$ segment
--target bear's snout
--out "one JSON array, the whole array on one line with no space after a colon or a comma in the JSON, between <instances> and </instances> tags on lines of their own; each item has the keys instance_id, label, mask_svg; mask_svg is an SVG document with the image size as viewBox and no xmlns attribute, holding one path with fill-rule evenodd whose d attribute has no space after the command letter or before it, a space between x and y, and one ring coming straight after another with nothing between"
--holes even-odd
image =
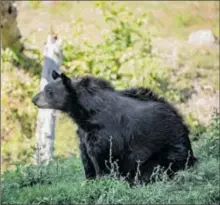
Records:
<instances>
[{"instance_id":1,"label":"bear's snout","mask_svg":"<svg viewBox=\"0 0 220 205\"><path fill-rule=\"evenodd\" d=\"M39 98L39 93L32 98L32 103L37 106L37 102Z\"/></svg>"},{"instance_id":2,"label":"bear's snout","mask_svg":"<svg viewBox=\"0 0 220 205\"><path fill-rule=\"evenodd\" d=\"M45 108L50 108L50 106L48 104L47 100L46 100L43 92L39 92L41 93L36 94L32 99L33 104L39 108L43 108L47 109Z\"/></svg>"},{"instance_id":3,"label":"bear's snout","mask_svg":"<svg viewBox=\"0 0 220 205\"><path fill-rule=\"evenodd\" d=\"M48 100L49 100L46 96L44 91L40 92L33 97L32 100L33 104L39 108L44 109L50 109L54 108L52 104L51 106L49 102Z\"/></svg>"}]
</instances>

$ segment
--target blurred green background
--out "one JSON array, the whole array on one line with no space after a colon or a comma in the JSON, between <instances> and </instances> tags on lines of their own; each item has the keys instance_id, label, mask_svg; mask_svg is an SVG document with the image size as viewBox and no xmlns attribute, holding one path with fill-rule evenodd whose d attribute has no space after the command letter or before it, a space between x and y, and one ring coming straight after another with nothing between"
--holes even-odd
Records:
<instances>
[{"instance_id":1,"label":"blurred green background","mask_svg":"<svg viewBox=\"0 0 220 205\"><path fill-rule=\"evenodd\" d=\"M165 97L180 110L191 130L191 140L197 140L205 130L213 112L213 108L218 107L219 93L219 45L207 46L196 46L186 43L191 32L201 29L209 29L219 38L219 2L197 1L190 2L185 1L161 2L157 1L135 2L74 2L56 1L52 2L28 1L18 1L18 25L21 31L25 45L34 47L34 50L25 50L23 54L7 49L2 52L1 87L2 91L1 98L2 172L7 169L13 169L16 162L31 162L33 152L35 144L35 130L37 109L31 102L32 96L38 92L41 74L41 65L43 57L43 47L51 28L63 39L63 46L64 60L61 70L70 75L80 75L89 74L103 77L109 80L118 88L123 88L140 85L152 88L156 92ZM75 131L76 127L69 118L60 112L57 119L55 149L55 157L67 157L71 155L78 155L78 141Z\"/></svg>"}]
</instances>

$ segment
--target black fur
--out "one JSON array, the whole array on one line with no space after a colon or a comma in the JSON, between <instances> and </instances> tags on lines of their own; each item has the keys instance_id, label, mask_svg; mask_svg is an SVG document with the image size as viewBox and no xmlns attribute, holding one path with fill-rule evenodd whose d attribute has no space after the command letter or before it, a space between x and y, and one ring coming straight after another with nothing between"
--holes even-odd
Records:
<instances>
[{"instance_id":1,"label":"black fur","mask_svg":"<svg viewBox=\"0 0 220 205\"><path fill-rule=\"evenodd\" d=\"M110 153L110 142L112 143L111 150L111 160L117 161L119 174L126 177L129 172L127 180L133 181L137 172L137 166L139 166L140 172L139 180L144 181L149 181L153 169L158 165L166 168L170 167L170 174L185 168L186 164L189 166L193 165L196 160L194 156L188 136L189 132L187 128L184 124L182 118L172 106L162 98L160 98L149 89L141 88L136 88L120 91L115 90L111 84L104 80L88 76L80 78L74 78L70 79L63 74L63 77L46 86L44 91L36 95L33 101L39 108L47 108L58 109L67 113L77 123L79 128L77 132L80 139L80 149L86 177L90 179L110 173L109 167ZM53 91L53 95L45 95L47 88Z\"/></svg>"}]
</instances>

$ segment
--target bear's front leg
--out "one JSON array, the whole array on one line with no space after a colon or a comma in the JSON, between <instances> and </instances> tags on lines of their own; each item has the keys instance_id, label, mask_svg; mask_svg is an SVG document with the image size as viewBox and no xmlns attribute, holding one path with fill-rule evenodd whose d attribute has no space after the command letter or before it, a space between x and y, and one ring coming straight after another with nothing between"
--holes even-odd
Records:
<instances>
[{"instance_id":1,"label":"bear's front leg","mask_svg":"<svg viewBox=\"0 0 220 205\"><path fill-rule=\"evenodd\" d=\"M96 178L98 178L102 176L102 170L100 166L96 157L92 155L90 155L90 158L93 164L95 170L96 176Z\"/></svg>"},{"instance_id":2,"label":"bear's front leg","mask_svg":"<svg viewBox=\"0 0 220 205\"><path fill-rule=\"evenodd\" d=\"M88 150L88 154L90 158L92 163L93 163L93 166L95 170L96 176L96 178L98 178L106 174L105 163L105 154L104 150L100 149L100 147L96 146L89 148Z\"/></svg>"},{"instance_id":3,"label":"bear's front leg","mask_svg":"<svg viewBox=\"0 0 220 205\"><path fill-rule=\"evenodd\" d=\"M83 165L84 169L84 171L86 179L95 179L96 177L96 171L92 161L91 160L87 152L86 145L82 142L80 142L80 152Z\"/></svg>"},{"instance_id":4,"label":"bear's front leg","mask_svg":"<svg viewBox=\"0 0 220 205\"><path fill-rule=\"evenodd\" d=\"M98 178L102 176L110 173L109 169L106 166L106 162L109 158L110 146L110 137L104 132L100 132L94 134L90 133L87 138L87 144L86 142L87 150L88 154L93 164L96 174L96 179L98 176Z\"/></svg>"}]
</instances>

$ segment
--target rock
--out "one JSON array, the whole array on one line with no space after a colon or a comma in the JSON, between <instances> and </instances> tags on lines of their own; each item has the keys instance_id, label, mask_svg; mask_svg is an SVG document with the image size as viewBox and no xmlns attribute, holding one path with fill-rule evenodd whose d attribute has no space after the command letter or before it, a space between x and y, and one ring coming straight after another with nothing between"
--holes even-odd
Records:
<instances>
[{"instance_id":1,"label":"rock","mask_svg":"<svg viewBox=\"0 0 220 205\"><path fill-rule=\"evenodd\" d=\"M213 34L211 30L198 30L200 31L193 32L189 35L188 42L189 44L200 45L206 45L210 46L214 44L216 40L215 41L215 36Z\"/></svg>"}]
</instances>

